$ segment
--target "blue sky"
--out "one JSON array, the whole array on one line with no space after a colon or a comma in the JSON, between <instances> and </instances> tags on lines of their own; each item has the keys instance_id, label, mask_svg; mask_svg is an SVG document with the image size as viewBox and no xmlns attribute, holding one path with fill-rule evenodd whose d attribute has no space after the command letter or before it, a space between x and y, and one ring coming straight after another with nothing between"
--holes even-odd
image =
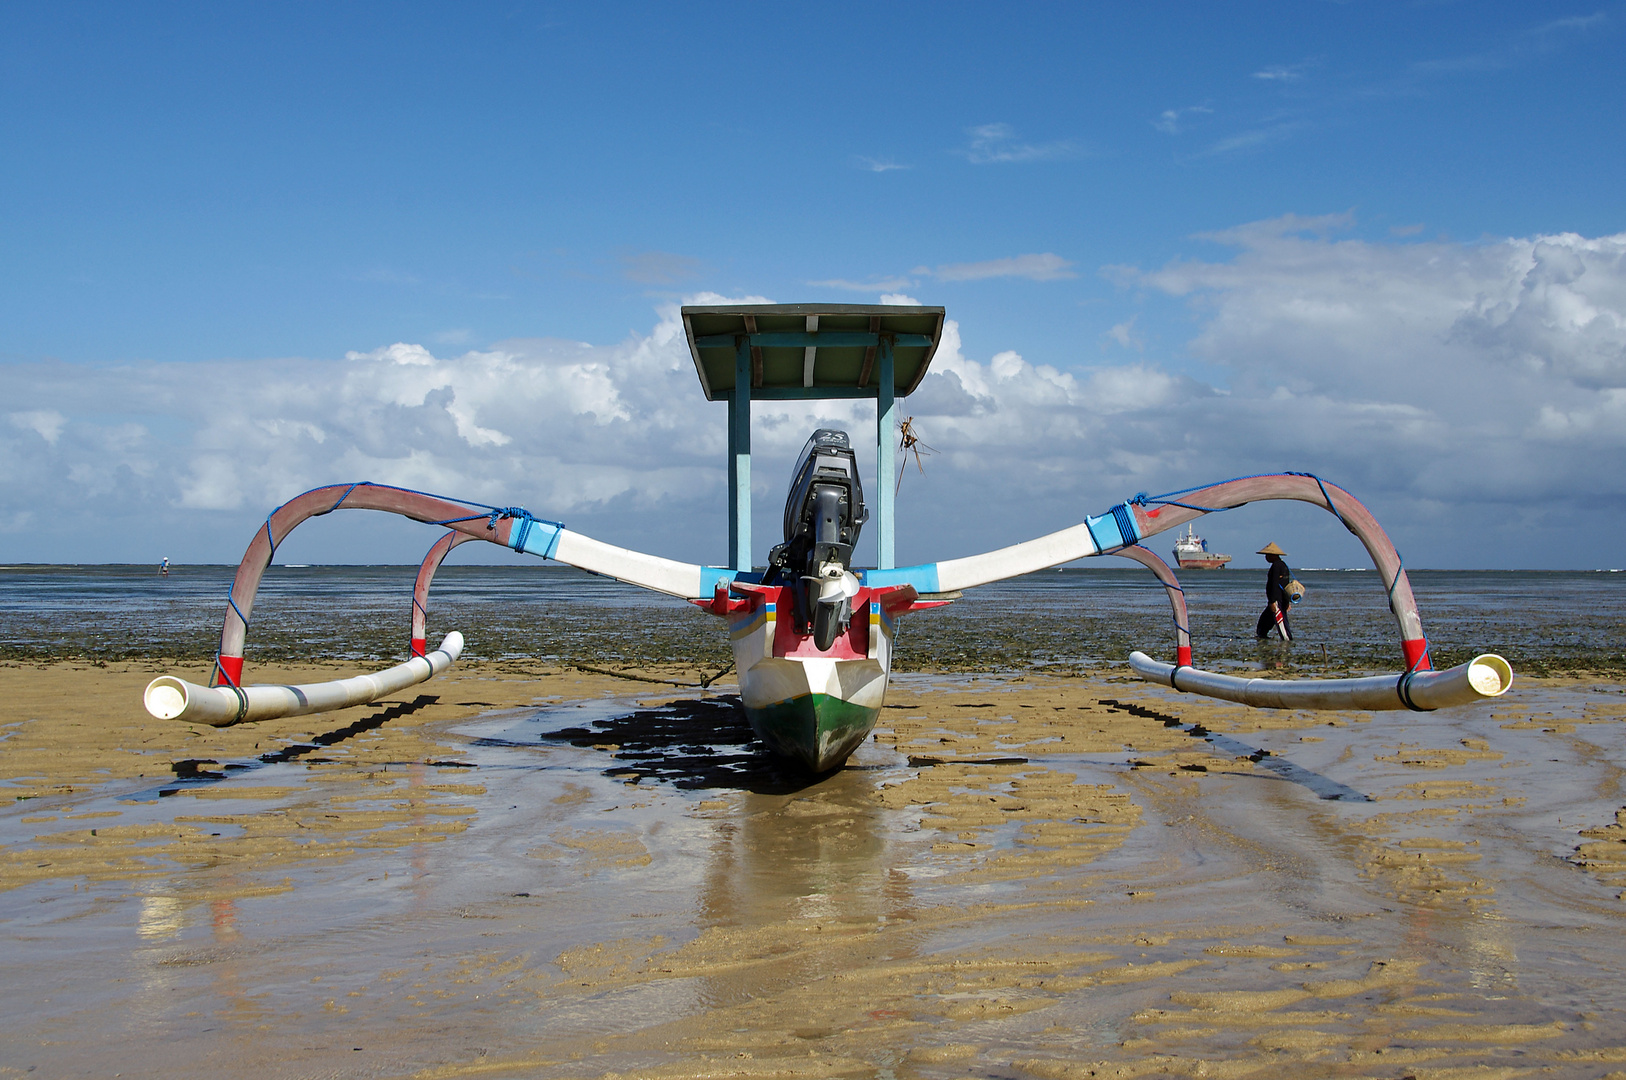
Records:
<instances>
[{"instance_id":1,"label":"blue sky","mask_svg":"<svg viewBox=\"0 0 1626 1080\"><path fill-rule=\"evenodd\" d=\"M941 558L1063 527L1124 497L1270 468L1314 468L1368 499L1417 566L1618 565L1626 417L1626 205L1622 202L1626 5L1444 4L842 5L7 5L0 14L0 374L8 388L0 434L0 560L235 560L264 509L309 485L360 478L443 484L475 498L522 503L607 539L707 562L722 559L721 408L704 406L668 335L670 306L698 296L863 302L890 295L947 306L957 349L914 409L941 459L905 496L899 556ZM1296 512L1252 509L1211 522L1215 544L1238 554L1281 532L1311 565L1359 563L1338 530ZM788 462L812 416L764 417L757 537L767 537ZM351 523L304 542L309 559L414 561L433 536L400 529L364 557L366 527ZM441 410L453 428L376 439L400 408ZM94 508L104 527L67 540L40 528L67 507ZM977 528L940 495L978 491ZM602 389L561 406L560 385ZM1579 488L1593 496L1577 511L1555 508Z\"/></svg>"}]
</instances>

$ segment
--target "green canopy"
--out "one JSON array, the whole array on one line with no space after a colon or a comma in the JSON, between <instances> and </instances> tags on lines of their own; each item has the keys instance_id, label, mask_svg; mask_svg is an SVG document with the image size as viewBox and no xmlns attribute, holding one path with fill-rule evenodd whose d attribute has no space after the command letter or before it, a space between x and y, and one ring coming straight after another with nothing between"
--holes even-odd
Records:
<instances>
[{"instance_id":1,"label":"green canopy","mask_svg":"<svg viewBox=\"0 0 1626 1080\"><path fill-rule=\"evenodd\" d=\"M924 377L940 340L944 316L943 307L882 305L780 304L758 305L688 306L681 308L688 343L707 400L729 399L734 393L741 345L749 348L751 378L750 397L762 400L797 398L878 397L880 386L879 345L891 344L893 361L893 395L901 398L912 392Z\"/></svg>"}]
</instances>

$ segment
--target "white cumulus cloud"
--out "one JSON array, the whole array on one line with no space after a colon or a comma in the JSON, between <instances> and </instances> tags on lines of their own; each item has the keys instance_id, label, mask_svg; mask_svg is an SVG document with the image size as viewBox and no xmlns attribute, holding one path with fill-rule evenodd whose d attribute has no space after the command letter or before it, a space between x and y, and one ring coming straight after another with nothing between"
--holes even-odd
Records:
<instances>
[{"instance_id":1,"label":"white cumulus cloud","mask_svg":"<svg viewBox=\"0 0 1626 1080\"><path fill-rule=\"evenodd\" d=\"M1470 244L1352 239L1350 214L1255 222L1211 234L1216 256L1110 271L1132 293L1155 292L1189 305L1196 327L1173 355L1148 348L1102 364L1099 335L1044 357L998 348L973 356L950 318L930 373L899 409L937 454L901 488L898 549L905 562L958 556L1068 526L1142 490L1156 493L1253 472L1299 469L1323 474L1369 502L1414 565L1595 566L1626 520L1626 236L1549 235ZM7 560L235 559L268 509L310 486L367 479L528 509L612 542L691 561L720 561L726 548L725 406L702 399L675 303L657 308L649 330L609 344L521 338L447 356L413 342L354 350L341 358L102 366L9 364L10 411L0 430L0 524ZM758 559L766 556L793 457L814 425L844 426L874 468L874 404L852 400L755 403L753 441ZM1326 515L1256 505L1207 523L1220 550L1253 550L1267 529L1310 565L1355 565L1361 554ZM435 536L421 527L381 528L362 545L323 518L302 560L415 561ZM1128 313L1106 339L1135 344L1146 318ZM96 527L63 532L43 524L89 516ZM768 302L703 294L694 303Z\"/></svg>"}]
</instances>

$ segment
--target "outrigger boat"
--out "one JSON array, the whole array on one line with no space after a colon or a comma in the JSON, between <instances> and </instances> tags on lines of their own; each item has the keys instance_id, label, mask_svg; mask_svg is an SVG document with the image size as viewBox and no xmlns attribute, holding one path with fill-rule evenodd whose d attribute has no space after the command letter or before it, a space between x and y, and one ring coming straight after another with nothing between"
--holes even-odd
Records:
<instances>
[{"instance_id":1,"label":"outrigger boat","mask_svg":"<svg viewBox=\"0 0 1626 1080\"><path fill-rule=\"evenodd\" d=\"M1414 598L1395 546L1367 509L1345 490L1306 472L1249 476L1156 496L1141 493L1069 528L984 554L906 567L894 566L893 475L896 465L897 400L919 387L940 341L945 310L939 307L834 305L731 305L682 308L688 345L706 398L728 403L730 554L727 566L698 566L609 545L515 507L497 507L368 482L314 488L273 510L248 547L233 583L209 687L162 675L145 689L145 705L158 718L223 725L360 705L430 678L457 660L464 641L455 631L429 652L426 637L428 592L436 570L453 547L476 538L690 601L728 623L743 709L754 731L770 750L820 773L840 766L873 729L885 698L898 619L958 599L965 589L1099 555L1128 557L1151 570L1164 585L1173 609L1177 657L1171 665L1135 651L1129 661L1138 676L1179 690L1268 708L1429 710L1497 697L1511 686L1512 670L1503 658L1487 653L1448 671L1433 671ZM1294 499L1327 509L1363 543L1381 574L1401 637L1402 672L1373 678L1316 680L1244 679L1194 668L1184 594L1171 568L1141 542L1205 515L1268 499ZM446 528L419 567L411 612L410 660L374 675L304 686L243 683L246 631L259 581L281 541L303 521L342 509L376 509ZM795 468L784 511L782 539L761 568L751 560L750 423L752 401L864 398L876 400L876 481L873 507L866 500L849 434L824 428L812 434ZM853 549L873 509L877 567L855 567Z\"/></svg>"}]
</instances>

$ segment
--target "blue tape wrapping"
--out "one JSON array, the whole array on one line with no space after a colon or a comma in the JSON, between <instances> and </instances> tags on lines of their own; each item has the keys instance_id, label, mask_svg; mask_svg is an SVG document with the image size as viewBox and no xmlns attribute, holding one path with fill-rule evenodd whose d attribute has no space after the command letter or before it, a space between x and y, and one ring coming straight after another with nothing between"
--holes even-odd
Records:
<instances>
[{"instance_id":1,"label":"blue tape wrapping","mask_svg":"<svg viewBox=\"0 0 1626 1080\"><path fill-rule=\"evenodd\" d=\"M912 585L919 594L942 592L939 586L938 565L934 563L893 569L872 569L860 572L859 577L866 587L878 587Z\"/></svg>"},{"instance_id":2,"label":"blue tape wrapping","mask_svg":"<svg viewBox=\"0 0 1626 1080\"><path fill-rule=\"evenodd\" d=\"M559 537L564 528L557 523L540 520L525 516L511 532L510 543L515 551L552 559L557 549Z\"/></svg>"},{"instance_id":3,"label":"blue tape wrapping","mask_svg":"<svg viewBox=\"0 0 1626 1080\"><path fill-rule=\"evenodd\" d=\"M1120 534L1124 537L1125 546L1137 543L1140 539L1133 511L1127 503L1121 503L1114 506L1111 510L1112 515L1119 525Z\"/></svg>"},{"instance_id":4,"label":"blue tape wrapping","mask_svg":"<svg viewBox=\"0 0 1626 1080\"><path fill-rule=\"evenodd\" d=\"M1140 539L1132 512L1125 502L1114 506L1105 514L1094 517L1086 517L1085 524L1098 552L1106 552L1135 544Z\"/></svg>"}]
</instances>

